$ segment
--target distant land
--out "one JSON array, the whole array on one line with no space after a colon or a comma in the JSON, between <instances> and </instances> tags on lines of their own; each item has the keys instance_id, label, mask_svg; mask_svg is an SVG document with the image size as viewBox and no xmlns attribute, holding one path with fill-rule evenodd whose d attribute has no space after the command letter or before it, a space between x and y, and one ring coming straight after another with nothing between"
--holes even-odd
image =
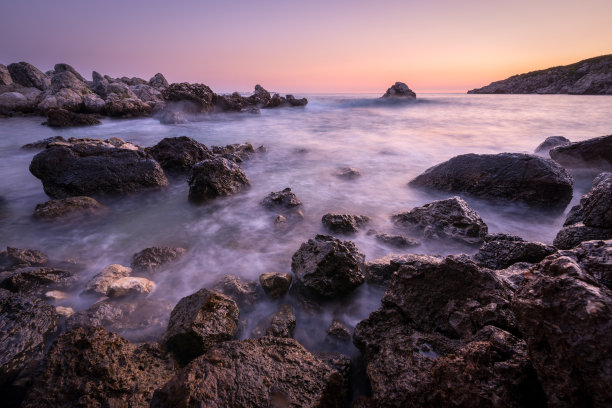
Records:
<instances>
[{"instance_id":1,"label":"distant land","mask_svg":"<svg viewBox=\"0 0 612 408\"><path fill-rule=\"evenodd\" d=\"M587 95L612 95L612 53L584 60L565 66L559 66L512 76L506 79L494 82L481 88L469 90L467 94L564 94Z\"/></svg>"}]
</instances>

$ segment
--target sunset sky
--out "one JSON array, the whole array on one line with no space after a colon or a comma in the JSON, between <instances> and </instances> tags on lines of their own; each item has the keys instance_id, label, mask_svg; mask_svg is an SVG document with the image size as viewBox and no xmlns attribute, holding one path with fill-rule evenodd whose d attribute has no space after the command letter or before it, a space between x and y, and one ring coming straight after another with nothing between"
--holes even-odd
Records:
<instances>
[{"instance_id":1,"label":"sunset sky","mask_svg":"<svg viewBox=\"0 0 612 408\"><path fill-rule=\"evenodd\" d=\"M403 81L416 91L465 91L514 74L565 64L612 52L612 1L521 0L507 1L485 0L374 1L312 0L299 2L274 0L244 1L215 1L195 0L157 1L24 0L14 1L3 0L0 15L0 64L27 60L45 72L58 62L69 63L90 79L92 70L113 76L139 76L147 79L161 71L170 82L203 82L217 91L249 91L256 82L271 90L298 92L382 92L394 81Z\"/></svg>"}]
</instances>

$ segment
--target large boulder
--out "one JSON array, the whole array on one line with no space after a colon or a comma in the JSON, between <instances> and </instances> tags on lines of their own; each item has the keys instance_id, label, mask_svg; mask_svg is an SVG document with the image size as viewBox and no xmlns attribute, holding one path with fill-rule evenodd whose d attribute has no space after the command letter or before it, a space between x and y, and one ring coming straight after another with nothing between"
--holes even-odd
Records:
<instances>
[{"instance_id":1,"label":"large boulder","mask_svg":"<svg viewBox=\"0 0 612 408\"><path fill-rule=\"evenodd\" d=\"M569 173L555 162L536 156L518 153L502 153L500 154L468 154L457 156L445 162L430 168L410 182L410 186L428 188L455 193L465 193L488 200L502 200L512 202L523 202L532 206L562 209L566 207L572 197L573 180Z\"/></svg>"},{"instance_id":2,"label":"large boulder","mask_svg":"<svg viewBox=\"0 0 612 408\"><path fill-rule=\"evenodd\" d=\"M270 93L264 88L261 85L257 84L254 89L254 93L248 98L250 104L260 107L266 106L270 102L271 97Z\"/></svg>"},{"instance_id":3,"label":"large boulder","mask_svg":"<svg viewBox=\"0 0 612 408\"><path fill-rule=\"evenodd\" d=\"M338 233L349 234L358 232L360 229L370 221L370 217L362 215L340 214L332 213L328 213L323 216L321 220L324 226L330 231L334 233Z\"/></svg>"},{"instance_id":4,"label":"large boulder","mask_svg":"<svg viewBox=\"0 0 612 408\"><path fill-rule=\"evenodd\" d=\"M193 166L189 179L189 199L193 202L201 203L219 197L227 196L235 194L250 186L250 183L246 175L239 165L222 157L214 157L216 158L200 161Z\"/></svg>"},{"instance_id":5,"label":"large boulder","mask_svg":"<svg viewBox=\"0 0 612 408\"><path fill-rule=\"evenodd\" d=\"M204 353L216 343L231 340L237 332L239 317L239 308L235 301L223 294L205 289L201 289L197 292L181 299L172 311L164 341L168 348L172 351L183 364L188 362Z\"/></svg>"},{"instance_id":6,"label":"large boulder","mask_svg":"<svg viewBox=\"0 0 612 408\"><path fill-rule=\"evenodd\" d=\"M504 269L516 263L521 262L535 263L539 262L556 251L555 247L538 242L529 242L517 236L506 234L493 234L485 237L485 242L474 256L474 258L479 265L485 267L492 269Z\"/></svg>"},{"instance_id":7,"label":"large boulder","mask_svg":"<svg viewBox=\"0 0 612 408\"><path fill-rule=\"evenodd\" d=\"M38 267L26 267L22 268L0 273L0 288L6 289L12 292L26 294L39 297L42 297L45 292L53 290L67 290L72 288L78 281L78 277L74 272L67 270L58 268Z\"/></svg>"},{"instance_id":8,"label":"large boulder","mask_svg":"<svg viewBox=\"0 0 612 408\"><path fill-rule=\"evenodd\" d=\"M395 224L411 230L421 232L425 238L432 239L442 238L460 241L472 245L482 243L488 231L488 227L482 219L462 198L456 196L448 199L431 202L421 207L417 207L409 211L392 215L392 219Z\"/></svg>"},{"instance_id":9,"label":"large boulder","mask_svg":"<svg viewBox=\"0 0 612 408\"><path fill-rule=\"evenodd\" d=\"M571 251L561 251L545 259L533 269L517 292L512 307L520 330L528 345L529 355L547 396L549 406L567 407L588 406L602 407L612 405L612 396L609 385L612 381L612 304L610 257L612 253L612 241L586 242ZM602 279L603 273L607 273L607 284Z\"/></svg>"},{"instance_id":10,"label":"large boulder","mask_svg":"<svg viewBox=\"0 0 612 408\"><path fill-rule=\"evenodd\" d=\"M168 185L168 181L160 165L150 156L141 150L130 148L117 147L111 143L99 140L84 140L76 140L68 145L55 144L34 156L30 165L30 172L42 181L45 192L52 198L63 198L72 196L93 195L125 194L139 190L164 187Z\"/></svg>"},{"instance_id":11,"label":"large boulder","mask_svg":"<svg viewBox=\"0 0 612 408\"><path fill-rule=\"evenodd\" d=\"M181 110L191 113L209 112L213 110L217 95L207 86L203 84L172 83L160 92L165 101L179 103Z\"/></svg>"},{"instance_id":12,"label":"large boulder","mask_svg":"<svg viewBox=\"0 0 612 408\"><path fill-rule=\"evenodd\" d=\"M87 82L85 78L74 68L70 65L65 63L56 63L54 67L54 74L60 73L63 72L69 72L73 74L77 79L78 80L83 82Z\"/></svg>"},{"instance_id":13,"label":"large boulder","mask_svg":"<svg viewBox=\"0 0 612 408\"><path fill-rule=\"evenodd\" d=\"M292 275L285 273L265 273L260 275L259 279L261 286L266 294L270 299L277 299L283 296L288 291L292 281Z\"/></svg>"},{"instance_id":14,"label":"large boulder","mask_svg":"<svg viewBox=\"0 0 612 408\"><path fill-rule=\"evenodd\" d=\"M510 307L511 293L494 272L480 268L465 256L451 256L440 262L424 263L417 267L405 265L394 274L382 301L382 307L356 326L353 341L363 354L366 362L366 371L372 387L372 406L388 407L405 406L463 406L472 407L495 406L547 406L528 358L526 343L514 335L516 329Z\"/></svg>"},{"instance_id":15,"label":"large boulder","mask_svg":"<svg viewBox=\"0 0 612 408\"><path fill-rule=\"evenodd\" d=\"M101 204L96 200L90 197L82 196L75 196L62 199L52 200L36 205L33 215L34 218L45 220L54 220L63 219L61 220L80 218L84 216L101 214L107 208Z\"/></svg>"},{"instance_id":16,"label":"large boulder","mask_svg":"<svg viewBox=\"0 0 612 408\"><path fill-rule=\"evenodd\" d=\"M39 101L36 106L36 110L41 113L45 114L51 110L56 110L61 109L73 112L84 110L84 95L70 88L63 88L56 92L49 90L42 93L39 98Z\"/></svg>"},{"instance_id":17,"label":"large boulder","mask_svg":"<svg viewBox=\"0 0 612 408\"><path fill-rule=\"evenodd\" d=\"M550 136L545 139L541 144L537 146L534 152L535 153L544 155L548 155L549 151L554 148L558 146L563 146L571 143L570 140L562 136Z\"/></svg>"},{"instance_id":18,"label":"large boulder","mask_svg":"<svg viewBox=\"0 0 612 408\"><path fill-rule=\"evenodd\" d=\"M400 98L415 99L416 95L405 83L401 82L397 82L389 88L388 88L386 92L381 98Z\"/></svg>"},{"instance_id":19,"label":"large boulder","mask_svg":"<svg viewBox=\"0 0 612 408\"><path fill-rule=\"evenodd\" d=\"M25 62L11 63L7 68L11 75L13 82L25 87L33 87L43 91L49 88L51 84L49 77L32 65Z\"/></svg>"},{"instance_id":20,"label":"large boulder","mask_svg":"<svg viewBox=\"0 0 612 408\"><path fill-rule=\"evenodd\" d=\"M266 336L255 340L251 339L221 343L211 349L204 355L193 361L161 389L155 393L151 406L155 408L168 407L186 408L192 406L204 406L212 408L233 407L342 407L345 394L342 375L323 361L313 355L293 339Z\"/></svg>"},{"instance_id":21,"label":"large boulder","mask_svg":"<svg viewBox=\"0 0 612 408\"><path fill-rule=\"evenodd\" d=\"M569 168L592 168L604 171L612 171L612 135L608 135L556 147L549 151L551 158L563 166Z\"/></svg>"},{"instance_id":22,"label":"large boulder","mask_svg":"<svg viewBox=\"0 0 612 408\"><path fill-rule=\"evenodd\" d=\"M317 297L332 298L350 293L364 282L364 267L365 255L358 250L352 241L341 241L328 235L316 235L315 238L303 243L297 252L293 255L291 267L295 276L296 284L306 289Z\"/></svg>"},{"instance_id":23,"label":"large boulder","mask_svg":"<svg viewBox=\"0 0 612 408\"><path fill-rule=\"evenodd\" d=\"M72 71L68 70L63 71L56 71L51 77L51 81L50 90L55 93L60 91L61 89L66 88L70 89L82 95L92 92L90 91L84 79L79 79L80 75L79 76L75 75Z\"/></svg>"},{"instance_id":24,"label":"large boulder","mask_svg":"<svg viewBox=\"0 0 612 408\"><path fill-rule=\"evenodd\" d=\"M169 86L169 84L165 78L162 73L157 73L149 80L148 84L153 87L157 89L161 89L165 88Z\"/></svg>"},{"instance_id":25,"label":"large boulder","mask_svg":"<svg viewBox=\"0 0 612 408\"><path fill-rule=\"evenodd\" d=\"M159 270L163 266L178 260L187 252L187 249L180 247L149 247L135 254L132 259L131 267L136 271L142 271L151 272Z\"/></svg>"},{"instance_id":26,"label":"large boulder","mask_svg":"<svg viewBox=\"0 0 612 408\"><path fill-rule=\"evenodd\" d=\"M7 87L13 85L13 81L11 77L10 73L5 65L1 64L0 65L0 87Z\"/></svg>"},{"instance_id":27,"label":"large boulder","mask_svg":"<svg viewBox=\"0 0 612 408\"><path fill-rule=\"evenodd\" d=\"M573 247L581 242L598 239L612 239L612 173L601 173L593 182L592 188L581 199L579 205L573 207L568 215L563 228L556 236L554 242L555 246L562 249L568 249Z\"/></svg>"},{"instance_id":28,"label":"large boulder","mask_svg":"<svg viewBox=\"0 0 612 408\"><path fill-rule=\"evenodd\" d=\"M287 211L291 212L298 211L302 206L302 202L293 191L289 187L279 191L270 193L259 203L264 207L271 210L281 211Z\"/></svg>"},{"instance_id":29,"label":"large boulder","mask_svg":"<svg viewBox=\"0 0 612 408\"><path fill-rule=\"evenodd\" d=\"M53 127L87 126L100 124L99 116L95 114L76 113L61 108L59 109L51 109L47 111L47 118L46 125Z\"/></svg>"},{"instance_id":30,"label":"large boulder","mask_svg":"<svg viewBox=\"0 0 612 408\"><path fill-rule=\"evenodd\" d=\"M62 335L58 338L45 360L43 371L22 406L26 408L61 407L148 407L154 391L167 382L174 375L172 364L165 358L158 346L151 344L136 346L114 333L110 333L99 327L77 328Z\"/></svg>"},{"instance_id":31,"label":"large boulder","mask_svg":"<svg viewBox=\"0 0 612 408\"><path fill-rule=\"evenodd\" d=\"M191 138L184 136L178 137L164 138L154 146L147 149L147 152L153 156L160 164L164 170L173 172L184 173L190 171L193 165L205 159L211 159L214 157L211 151L203 144Z\"/></svg>"}]
</instances>

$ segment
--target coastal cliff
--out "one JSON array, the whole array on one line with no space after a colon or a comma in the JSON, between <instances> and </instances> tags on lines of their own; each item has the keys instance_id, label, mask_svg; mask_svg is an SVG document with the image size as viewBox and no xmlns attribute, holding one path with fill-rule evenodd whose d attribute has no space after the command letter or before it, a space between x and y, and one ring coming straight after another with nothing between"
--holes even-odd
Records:
<instances>
[{"instance_id":1,"label":"coastal cliff","mask_svg":"<svg viewBox=\"0 0 612 408\"><path fill-rule=\"evenodd\" d=\"M467 94L565 94L588 95L612 95L612 54L601 56L584 60L570 65L555 67L512 76L504 80L496 81L484 87L469 90Z\"/></svg>"}]
</instances>

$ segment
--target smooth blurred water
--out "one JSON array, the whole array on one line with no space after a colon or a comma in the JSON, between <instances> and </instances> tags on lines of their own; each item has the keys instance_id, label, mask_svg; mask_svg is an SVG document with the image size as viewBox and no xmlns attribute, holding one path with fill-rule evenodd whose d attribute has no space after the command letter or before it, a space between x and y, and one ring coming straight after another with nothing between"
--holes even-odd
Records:
<instances>
[{"instance_id":1,"label":"smooth blurred water","mask_svg":"<svg viewBox=\"0 0 612 408\"><path fill-rule=\"evenodd\" d=\"M161 125L156 119L106 120L99 126L56 130L40 125L42 118L20 118L0 119L0 205L0 246L40 249L55 259L74 258L85 264L84 281L111 263L129 265L133 254L145 248L158 245L185 245L190 251L177 266L156 276L157 289L150 297L174 302L210 283L225 273L256 279L263 272L290 272L291 256L305 240L324 232L320 217L327 212L362 214L373 218L369 227L381 232L394 232L389 215L450 195L429 195L408 187L407 182L427 168L462 153L530 152L549 135L562 135L576 141L612 133L612 98L604 96L424 94L413 103L393 103L377 100L378 95L354 95L308 95L310 103L304 108L262 110L260 114L220 114L203 117L201 121L175 126ZM165 137L187 135L209 146L248 141L255 146L266 145L268 152L242 164L253 186L247 192L199 206L187 203L187 182L176 178L168 190L100 200L111 208L106 217L62 224L40 222L31 218L35 205L48 200L39 181L27 171L34 152L19 149L24 144L55 135L106 139L114 136L144 146L152 146ZM545 214L531 208L467 199L489 226L489 231L516 234L528 239L550 243L563 223L564 214ZM346 302L330 306L318 318L308 317L311 325L325 328L334 316L353 326L379 306L380 290L363 286L348 306ZM304 203L305 219L285 232L274 228L274 215L258 204L269 192L291 187ZM369 259L400 252L381 245L364 232L350 238ZM473 249L436 242L427 242L407 252L439 254L469 252ZM345 165L358 169L362 176L354 180L342 180L333 174ZM298 320L298 338L308 343L310 324ZM574 203L589 186L583 180L575 185ZM64 302L78 309L88 307L76 296ZM263 313L274 306L262 306Z\"/></svg>"}]
</instances>

